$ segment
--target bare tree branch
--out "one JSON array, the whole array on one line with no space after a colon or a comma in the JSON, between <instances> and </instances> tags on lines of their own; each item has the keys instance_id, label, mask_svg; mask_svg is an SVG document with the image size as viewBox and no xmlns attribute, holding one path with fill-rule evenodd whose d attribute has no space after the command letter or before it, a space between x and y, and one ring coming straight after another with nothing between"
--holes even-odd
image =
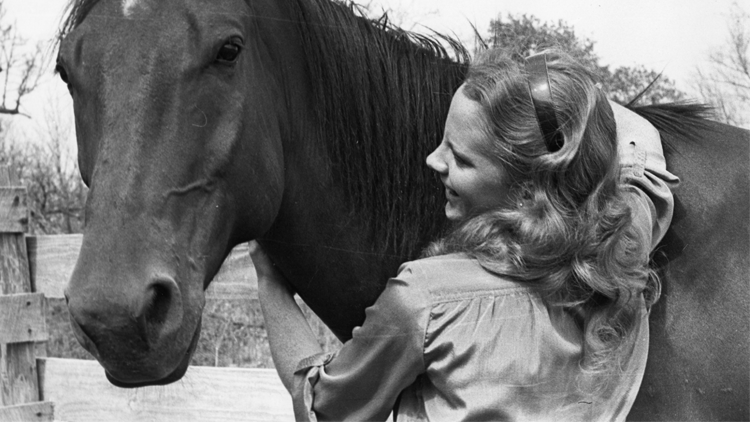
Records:
<instances>
[{"instance_id":1,"label":"bare tree branch","mask_svg":"<svg viewBox=\"0 0 750 422\"><path fill-rule=\"evenodd\" d=\"M83 223L84 205L87 191L79 175L74 152L71 147L72 125L72 116L67 109L51 101L44 110L44 114L33 141L17 142L17 133L0 129L0 164L9 164L21 175L21 179L27 188L30 213L29 229L32 234L80 233Z\"/></svg>"},{"instance_id":2,"label":"bare tree branch","mask_svg":"<svg viewBox=\"0 0 750 422\"><path fill-rule=\"evenodd\" d=\"M2 93L0 97L0 114L30 116L20 111L22 99L38 87L45 65L42 43L37 44L32 51L24 51L27 41L19 34L16 25L6 23L6 12L2 0L0 0L0 70L2 81Z\"/></svg>"},{"instance_id":3,"label":"bare tree branch","mask_svg":"<svg viewBox=\"0 0 750 422\"><path fill-rule=\"evenodd\" d=\"M727 28L728 32L727 44L719 50L709 55L709 68L697 68L694 85L704 100L713 104L724 122L733 125L750 127L750 16L735 2L732 6Z\"/></svg>"}]
</instances>

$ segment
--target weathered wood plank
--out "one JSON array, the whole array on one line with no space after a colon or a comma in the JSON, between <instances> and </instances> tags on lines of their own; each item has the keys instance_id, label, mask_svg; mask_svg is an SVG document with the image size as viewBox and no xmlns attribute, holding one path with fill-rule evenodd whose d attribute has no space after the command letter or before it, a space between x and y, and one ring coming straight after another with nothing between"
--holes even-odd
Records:
<instances>
[{"instance_id":1,"label":"weathered wood plank","mask_svg":"<svg viewBox=\"0 0 750 422\"><path fill-rule=\"evenodd\" d=\"M0 344L0 405L9 406L39 401L39 389L35 355L35 345L32 341L26 343ZM26 246L23 233L0 233L0 294L31 293L31 287ZM4 166L0 171L0 179L7 185L17 179Z\"/></svg>"},{"instance_id":2,"label":"weathered wood plank","mask_svg":"<svg viewBox=\"0 0 750 422\"><path fill-rule=\"evenodd\" d=\"M27 191L25 187L19 186L14 186L10 187L0 187L0 232L13 233L23 233L27 231L28 223Z\"/></svg>"},{"instance_id":3,"label":"weathered wood plank","mask_svg":"<svg viewBox=\"0 0 750 422\"><path fill-rule=\"evenodd\" d=\"M40 366L43 377L42 387L44 399L55 403L55 416L56 420L85 422L130 421L257 421L294 421L290 397L273 369L258 369L191 367L183 379L171 385L128 389L122 389L112 386L105 378L103 369L94 361L46 358Z\"/></svg>"},{"instance_id":4,"label":"weathered wood plank","mask_svg":"<svg viewBox=\"0 0 750 422\"><path fill-rule=\"evenodd\" d=\"M44 312L44 295L40 293L26 293L0 296L0 342L5 343L14 343L46 341L48 337Z\"/></svg>"},{"instance_id":5,"label":"weathered wood plank","mask_svg":"<svg viewBox=\"0 0 750 422\"><path fill-rule=\"evenodd\" d=\"M4 407L0 407L0 421L7 422L50 422L54 421L54 407L52 402L37 402L27 404Z\"/></svg>"},{"instance_id":6,"label":"weathered wood plank","mask_svg":"<svg viewBox=\"0 0 750 422\"><path fill-rule=\"evenodd\" d=\"M23 233L7 233L0 228L0 294L8 294L30 292L31 287L30 283L29 270L26 246ZM0 166L0 189L6 188L9 181L14 180L14 175L11 175L6 166ZM4 216L0 213L0 220L4 220ZM4 225L1 221L0 227Z\"/></svg>"},{"instance_id":7,"label":"weathered wood plank","mask_svg":"<svg viewBox=\"0 0 750 422\"><path fill-rule=\"evenodd\" d=\"M26 242L28 252L31 281L34 291L43 293L49 298L64 298L64 289L68 282L75 266L81 248L82 235L78 234L66 235L26 236Z\"/></svg>"},{"instance_id":8,"label":"weathered wood plank","mask_svg":"<svg viewBox=\"0 0 750 422\"><path fill-rule=\"evenodd\" d=\"M0 383L2 400L0 406L9 406L35 402L39 401L39 391L38 376L36 364L35 347L35 343L16 343L14 344L0 344Z\"/></svg>"},{"instance_id":9,"label":"weathered wood plank","mask_svg":"<svg viewBox=\"0 0 750 422\"><path fill-rule=\"evenodd\" d=\"M29 236L26 240L28 250L32 284L35 291L41 292L50 298L63 298L65 287L72 274L80 249L83 235L53 235L51 236ZM219 272L207 290L206 297L216 299L238 299L243 300L257 298L257 279L249 254L247 244L241 244L234 248L223 264Z\"/></svg>"},{"instance_id":10,"label":"weathered wood plank","mask_svg":"<svg viewBox=\"0 0 750 422\"><path fill-rule=\"evenodd\" d=\"M11 234L0 233L0 294L8 294L29 292L31 289L28 261L26 258L26 247L23 234L9 233Z\"/></svg>"}]
</instances>

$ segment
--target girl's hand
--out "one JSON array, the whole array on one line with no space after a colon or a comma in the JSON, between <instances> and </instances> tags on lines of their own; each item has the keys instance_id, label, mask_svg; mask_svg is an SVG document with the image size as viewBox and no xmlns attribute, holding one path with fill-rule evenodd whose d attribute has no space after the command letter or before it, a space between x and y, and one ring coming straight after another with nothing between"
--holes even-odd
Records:
<instances>
[{"instance_id":1,"label":"girl's hand","mask_svg":"<svg viewBox=\"0 0 750 422\"><path fill-rule=\"evenodd\" d=\"M253 261L258 281L259 289L264 289L271 286L282 287L293 295L293 289L286 279L266 253L262 249L260 245L252 240L249 244L250 255Z\"/></svg>"}]
</instances>

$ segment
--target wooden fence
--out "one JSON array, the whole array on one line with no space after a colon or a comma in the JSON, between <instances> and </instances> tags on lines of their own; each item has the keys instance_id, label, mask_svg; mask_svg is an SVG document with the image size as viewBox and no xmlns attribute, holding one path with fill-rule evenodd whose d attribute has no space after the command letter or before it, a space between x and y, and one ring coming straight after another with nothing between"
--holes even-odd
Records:
<instances>
[{"instance_id":1,"label":"wooden fence","mask_svg":"<svg viewBox=\"0 0 750 422\"><path fill-rule=\"evenodd\" d=\"M258 369L191 367L183 379L167 386L122 389L112 386L106 379L102 367L95 361L47 358L44 344L48 336L45 319L47 298L62 298L64 286L71 275L82 241L80 235L25 236L29 213L26 206L26 191L5 167L0 168L0 421L58 421L75 422L98 421L260 421L293 420L291 400L273 369ZM257 297L257 285L246 245L241 245L230 254L207 293L207 297L245 300Z\"/></svg>"}]
</instances>

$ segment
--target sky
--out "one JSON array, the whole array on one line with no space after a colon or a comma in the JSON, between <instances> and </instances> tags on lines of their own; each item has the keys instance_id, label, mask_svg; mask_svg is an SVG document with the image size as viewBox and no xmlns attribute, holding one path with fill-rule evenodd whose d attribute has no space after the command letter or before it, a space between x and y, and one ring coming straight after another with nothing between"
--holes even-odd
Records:
<instances>
[{"instance_id":1,"label":"sky","mask_svg":"<svg viewBox=\"0 0 750 422\"><path fill-rule=\"evenodd\" d=\"M677 83L678 87L690 93L696 66L705 66L710 53L727 42L727 21L733 0L476 0L370 0L371 10L392 10L391 15L405 27L420 31L434 30L455 35L462 40L471 41L472 23L482 32L489 28L489 21L501 14L531 14L544 21L564 21L575 29L577 34L595 40L595 51L601 59L600 64L614 67L643 65L650 69L661 72ZM53 38L67 0L4 0L8 22L15 22L21 34L31 41L46 40ZM42 86L21 107L35 120L39 120L44 113L45 104L59 104L64 108L69 108L67 92L63 84L53 77L50 70ZM750 11L748 0L736 0L745 11ZM20 126L35 126L33 122L21 122ZM369 0L359 0L364 5Z\"/></svg>"},{"instance_id":2,"label":"sky","mask_svg":"<svg viewBox=\"0 0 750 422\"><path fill-rule=\"evenodd\" d=\"M665 74L686 89L696 66L704 63L710 51L725 42L727 35L727 20L732 0L504 0L377 0L373 2L386 9L407 10L411 16L410 25L417 19L417 27L424 25L440 32L454 32L462 39L471 40L471 22L481 31L486 31L490 20L501 14L532 14L543 21L554 22L562 20L575 29L577 34L595 40L595 49L604 65L619 66L643 65L657 71L664 70ZM743 9L750 10L750 3ZM739 5L748 0L740 0Z\"/></svg>"}]
</instances>

